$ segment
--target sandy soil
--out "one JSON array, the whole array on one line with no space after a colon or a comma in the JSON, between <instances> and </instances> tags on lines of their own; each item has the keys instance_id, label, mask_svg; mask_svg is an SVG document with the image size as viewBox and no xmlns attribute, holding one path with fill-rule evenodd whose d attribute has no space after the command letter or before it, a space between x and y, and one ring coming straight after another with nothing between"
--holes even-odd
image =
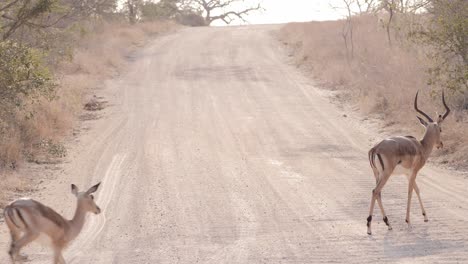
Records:
<instances>
[{"instance_id":1,"label":"sandy soil","mask_svg":"<svg viewBox=\"0 0 468 264\"><path fill-rule=\"evenodd\" d=\"M90 216L83 232L65 254L68 263L357 263L375 262L410 263L467 263L468 257L468 181L464 175L431 167L425 167L417 179L430 221L425 224L415 198L412 211L413 228L409 231L404 220L406 209L406 178L396 176L391 178L383 193L383 203L395 230L387 231L377 208L373 229L374 235L368 237L365 224L374 181L367 159L367 149L380 138L358 119L344 113L335 106L295 66L288 64L284 51L272 35L273 26L222 28L189 28L159 39L134 56L131 70L122 78L108 82L101 94L111 105L101 114L106 117L84 122L81 134L73 145L69 159L55 181L44 182L46 189L39 194L38 198L69 217L74 211L74 200L69 191L70 182L84 188L102 180L102 188L97 195L97 201L103 210L100 216ZM25 249L34 263L51 263L51 253L38 245ZM8 238L5 225L0 224L0 263L8 263L6 252Z\"/></svg>"}]
</instances>

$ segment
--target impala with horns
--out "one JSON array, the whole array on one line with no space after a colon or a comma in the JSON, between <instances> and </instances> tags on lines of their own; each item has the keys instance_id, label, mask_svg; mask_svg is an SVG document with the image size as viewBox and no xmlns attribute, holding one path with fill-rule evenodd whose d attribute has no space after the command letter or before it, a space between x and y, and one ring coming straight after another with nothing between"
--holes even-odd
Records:
<instances>
[{"instance_id":1,"label":"impala with horns","mask_svg":"<svg viewBox=\"0 0 468 264\"><path fill-rule=\"evenodd\" d=\"M416 192L425 222L429 221L428 220L420 195L420 192L415 180L418 172L424 166L434 147L442 148L443 144L441 140L441 125L444 120L449 114L450 110L445 101L444 91L442 94L442 102L445 108L445 114L439 115L436 121L418 108L418 93L417 91L414 102L414 107L417 112L427 119L427 121L417 115L420 122L425 128L425 132L423 137L420 141L411 136L402 136L387 138L376 145L368 152L370 164L376 180L376 186L372 193L369 215L367 221L368 234L371 235L371 223L376 199L383 215L383 220L390 230L392 229L382 204L381 191L392 174L405 174L409 180L406 220L410 228L410 207L413 190Z\"/></svg>"},{"instance_id":2,"label":"impala with horns","mask_svg":"<svg viewBox=\"0 0 468 264\"><path fill-rule=\"evenodd\" d=\"M50 240L52 248L54 252L54 264L66 264L61 252L72 240L78 236L84 224L87 212L91 212L98 215L102 210L96 205L92 193L96 192L100 184L100 182L84 192L79 192L78 188L73 184L71 186L71 192L77 197L77 204L74 216L72 220L67 220L52 209L34 200L25 198L16 200L4 208L4 216L11 235L11 245L8 252L14 264L19 257L19 253L22 248L35 240L41 235L46 235Z\"/></svg>"}]
</instances>

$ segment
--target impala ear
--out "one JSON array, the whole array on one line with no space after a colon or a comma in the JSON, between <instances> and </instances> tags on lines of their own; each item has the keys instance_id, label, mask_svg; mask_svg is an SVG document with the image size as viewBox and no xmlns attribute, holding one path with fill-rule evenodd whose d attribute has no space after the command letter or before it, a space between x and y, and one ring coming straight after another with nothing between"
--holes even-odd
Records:
<instances>
[{"instance_id":1,"label":"impala ear","mask_svg":"<svg viewBox=\"0 0 468 264\"><path fill-rule=\"evenodd\" d=\"M99 183L93 186L86 192L88 195L93 193L97 191L98 188L101 183Z\"/></svg>"},{"instance_id":2,"label":"impala ear","mask_svg":"<svg viewBox=\"0 0 468 264\"><path fill-rule=\"evenodd\" d=\"M423 126L426 127L428 126L428 123L424 120L418 116L417 117L418 119Z\"/></svg>"},{"instance_id":3,"label":"impala ear","mask_svg":"<svg viewBox=\"0 0 468 264\"><path fill-rule=\"evenodd\" d=\"M73 184L71 184L71 189L72 195L73 193L76 197L77 196L79 191L77 186Z\"/></svg>"},{"instance_id":4,"label":"impala ear","mask_svg":"<svg viewBox=\"0 0 468 264\"><path fill-rule=\"evenodd\" d=\"M444 120L443 116L439 114L438 117L438 124L441 124Z\"/></svg>"}]
</instances>

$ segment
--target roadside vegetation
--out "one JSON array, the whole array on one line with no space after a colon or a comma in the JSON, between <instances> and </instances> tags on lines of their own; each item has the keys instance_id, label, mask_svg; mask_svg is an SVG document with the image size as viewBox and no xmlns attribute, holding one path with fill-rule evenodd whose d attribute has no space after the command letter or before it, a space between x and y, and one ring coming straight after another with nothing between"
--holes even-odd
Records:
<instances>
[{"instance_id":1,"label":"roadside vegetation","mask_svg":"<svg viewBox=\"0 0 468 264\"><path fill-rule=\"evenodd\" d=\"M23 175L26 162L32 162L36 164L49 164L58 162L68 154L63 142L71 133L86 104L92 96L93 90L101 87L104 80L118 74L127 63L127 56L151 37L175 29L175 23L168 21L153 21L130 24L125 11L117 12L116 1L86 1L86 6L82 1L66 0L38 0L18 1L13 0L0 2L0 208L12 194L29 191L35 179L35 175Z\"/></svg>"},{"instance_id":2,"label":"roadside vegetation","mask_svg":"<svg viewBox=\"0 0 468 264\"><path fill-rule=\"evenodd\" d=\"M38 177L22 169L27 163L46 164L59 163L68 154L64 140L72 134L73 128L84 111L99 111L105 106L93 97L93 91L102 87L104 80L116 76L127 64L129 55L155 35L173 30L180 24L188 26L206 26L217 20L221 20L228 24L235 19L243 19L249 12L259 10L261 6L245 7L237 5L243 0L217 0L213 1L197 0L86 0L0 0L0 208L11 195L29 191Z\"/></svg>"},{"instance_id":3,"label":"roadside vegetation","mask_svg":"<svg viewBox=\"0 0 468 264\"><path fill-rule=\"evenodd\" d=\"M297 23L291 23L282 28L280 35L281 41L291 50L296 62L312 74L314 78L326 87L337 91L335 98L374 120L381 120L382 132L390 134L411 134L420 136L421 132L413 106L414 95L420 90L420 107L435 116L437 110L440 114L444 109L441 103L441 90L445 91L452 113L443 125L444 151L433 151L437 161L455 168L468 169L468 21L466 17L468 11L468 2L463 0L397 1L377 1L343 0L347 15L344 20L336 21Z\"/></svg>"}]
</instances>

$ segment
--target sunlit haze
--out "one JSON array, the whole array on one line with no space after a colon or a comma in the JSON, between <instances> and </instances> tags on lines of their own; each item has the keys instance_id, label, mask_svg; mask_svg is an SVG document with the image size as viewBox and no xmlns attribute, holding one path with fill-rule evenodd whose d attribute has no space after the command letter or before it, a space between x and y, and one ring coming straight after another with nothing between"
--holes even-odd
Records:
<instances>
[{"instance_id":1,"label":"sunlit haze","mask_svg":"<svg viewBox=\"0 0 468 264\"><path fill-rule=\"evenodd\" d=\"M343 10L334 8L341 5L341 1L337 0L264 0L259 2L265 10L260 12L253 12L245 19L251 24L271 24L293 22L332 20L343 18ZM259 1L253 0L247 0L243 3L247 6L254 6ZM221 22L215 22L214 25L220 26L225 24ZM245 24L241 21L236 21L232 24Z\"/></svg>"},{"instance_id":2,"label":"sunlit haze","mask_svg":"<svg viewBox=\"0 0 468 264\"><path fill-rule=\"evenodd\" d=\"M260 3L263 9L262 11L250 12L245 18L248 24L276 24L292 22L317 21L342 19L345 15L342 0L246 0L230 6L229 9L233 8L236 9L241 10L246 7L252 7ZM231 25L247 24L243 21L238 19L232 22ZM216 21L211 25L216 26L225 26L226 24L222 21ZM120 9L123 6L124 0L120 0L119 5Z\"/></svg>"}]
</instances>

